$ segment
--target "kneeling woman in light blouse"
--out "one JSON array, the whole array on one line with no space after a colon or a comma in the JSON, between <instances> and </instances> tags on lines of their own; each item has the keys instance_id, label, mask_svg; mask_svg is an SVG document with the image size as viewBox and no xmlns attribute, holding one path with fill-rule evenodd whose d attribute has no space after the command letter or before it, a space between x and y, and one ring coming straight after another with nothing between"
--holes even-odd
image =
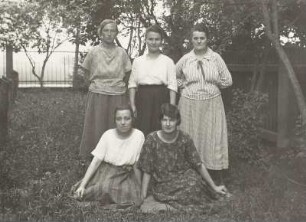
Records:
<instances>
[{"instance_id":1,"label":"kneeling woman in light blouse","mask_svg":"<svg viewBox=\"0 0 306 222\"><path fill-rule=\"evenodd\" d=\"M128 85L130 97L130 103L136 117L136 127L142 131L146 135L151 132L160 129L160 124L158 120L158 115L161 104L168 102L175 105L177 85L174 61L167 56L162 54L160 50L162 43L163 32L160 27L153 25L146 30L145 39L148 49L148 53L135 59L132 66L132 71Z\"/></svg>"},{"instance_id":2,"label":"kneeling woman in light blouse","mask_svg":"<svg viewBox=\"0 0 306 222\"><path fill-rule=\"evenodd\" d=\"M103 205L112 204L125 205L123 206L139 204L140 199L140 181L141 175L139 170L134 166L137 161L144 141L144 136L142 132L136 129L132 128L133 114L131 107L120 107L115 109L115 120L116 128L106 131L102 136L96 147L91 153L94 157L86 172L84 178L72 187L73 197L81 201L93 201L98 202Z\"/></svg>"}]
</instances>

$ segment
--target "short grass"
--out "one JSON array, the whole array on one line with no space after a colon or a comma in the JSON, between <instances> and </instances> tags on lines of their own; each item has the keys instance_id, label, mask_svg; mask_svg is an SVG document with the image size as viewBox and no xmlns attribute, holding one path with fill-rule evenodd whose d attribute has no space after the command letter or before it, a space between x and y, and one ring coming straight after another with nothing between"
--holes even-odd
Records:
<instances>
[{"instance_id":1,"label":"short grass","mask_svg":"<svg viewBox=\"0 0 306 222\"><path fill-rule=\"evenodd\" d=\"M24 89L19 92L16 104L11 107L9 140L8 144L0 149L0 221L85 221L91 222L106 221L185 221L270 221L306 221L306 160L304 156L279 159L279 155L273 154L272 148L264 161L269 164L255 166L239 160L231 160L231 166L227 182L229 190L233 193L233 197L226 201L213 207L209 212L198 213L192 212L149 214L140 213L137 209L123 211L119 210L104 210L98 207L81 207L69 198L69 191L72 185L82 177L86 169L79 161L77 155L81 137L86 97L86 93L65 89L58 90L52 89L34 89L28 90Z\"/></svg>"}]
</instances>

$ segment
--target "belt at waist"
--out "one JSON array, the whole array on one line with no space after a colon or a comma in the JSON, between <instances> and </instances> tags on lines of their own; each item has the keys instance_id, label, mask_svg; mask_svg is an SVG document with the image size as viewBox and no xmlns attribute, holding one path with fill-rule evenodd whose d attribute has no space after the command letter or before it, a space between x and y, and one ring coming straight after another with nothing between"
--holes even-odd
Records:
<instances>
[{"instance_id":1,"label":"belt at waist","mask_svg":"<svg viewBox=\"0 0 306 222\"><path fill-rule=\"evenodd\" d=\"M166 85L162 84L152 84L148 85L142 84L143 85L138 85L138 88L161 88L168 87Z\"/></svg>"}]
</instances>

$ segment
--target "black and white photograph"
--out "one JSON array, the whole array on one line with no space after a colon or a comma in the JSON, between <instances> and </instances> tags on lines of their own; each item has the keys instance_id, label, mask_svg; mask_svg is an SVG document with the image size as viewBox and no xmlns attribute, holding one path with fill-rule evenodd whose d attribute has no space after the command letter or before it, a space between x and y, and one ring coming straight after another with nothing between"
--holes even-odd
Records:
<instances>
[{"instance_id":1,"label":"black and white photograph","mask_svg":"<svg viewBox=\"0 0 306 222\"><path fill-rule=\"evenodd\" d=\"M217 222L306 222L306 0L0 0L0 222Z\"/></svg>"}]
</instances>

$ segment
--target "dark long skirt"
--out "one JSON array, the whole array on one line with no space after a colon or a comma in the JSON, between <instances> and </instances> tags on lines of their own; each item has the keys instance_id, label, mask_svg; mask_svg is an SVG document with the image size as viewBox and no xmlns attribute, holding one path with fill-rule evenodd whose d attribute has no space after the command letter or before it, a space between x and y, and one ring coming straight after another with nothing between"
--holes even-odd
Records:
<instances>
[{"instance_id":1,"label":"dark long skirt","mask_svg":"<svg viewBox=\"0 0 306 222\"><path fill-rule=\"evenodd\" d=\"M135 101L137 110L136 127L143 132L145 136L154 131L161 129L160 121L159 120L160 108L163 103L169 102L169 89L164 85L140 85L137 92Z\"/></svg>"},{"instance_id":2,"label":"dark long skirt","mask_svg":"<svg viewBox=\"0 0 306 222\"><path fill-rule=\"evenodd\" d=\"M132 166L116 166L102 161L96 172L88 183L86 187L84 195L82 199L75 198L81 201L91 201L98 202L102 205L114 204L123 205L137 205L140 201L140 184L138 183ZM81 180L72 187L71 191L72 197L79 186L81 182Z\"/></svg>"},{"instance_id":3,"label":"dark long skirt","mask_svg":"<svg viewBox=\"0 0 306 222\"><path fill-rule=\"evenodd\" d=\"M107 130L115 127L114 118L114 111L117 106L123 105L127 104L127 94L121 95L107 95L90 92L88 94L87 101L82 138L79 150L79 154L81 158L91 158L91 152L96 146L103 133Z\"/></svg>"}]
</instances>

